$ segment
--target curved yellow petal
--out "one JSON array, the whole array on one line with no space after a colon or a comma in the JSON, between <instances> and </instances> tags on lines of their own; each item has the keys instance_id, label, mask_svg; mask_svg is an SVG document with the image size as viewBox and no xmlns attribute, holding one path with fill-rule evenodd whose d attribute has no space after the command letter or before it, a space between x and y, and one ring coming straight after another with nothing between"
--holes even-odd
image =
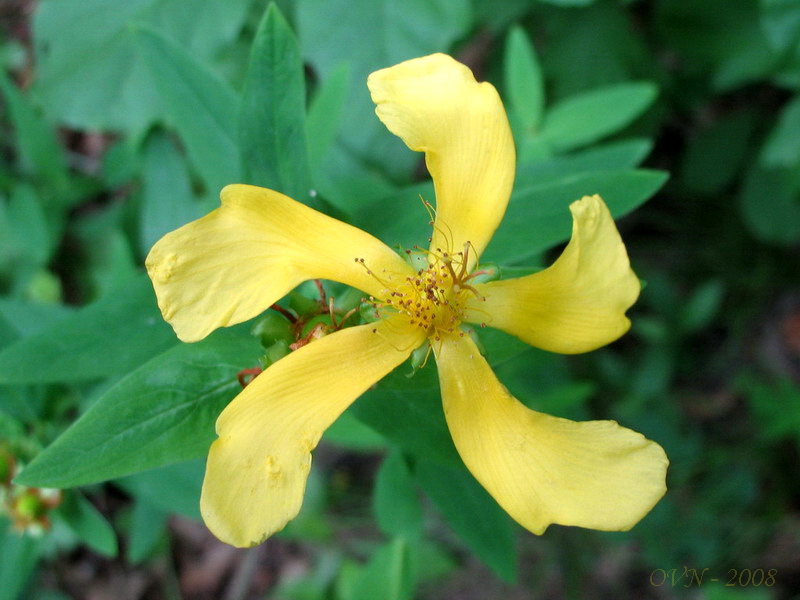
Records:
<instances>
[{"instance_id":1,"label":"curved yellow petal","mask_svg":"<svg viewBox=\"0 0 800 600\"><path fill-rule=\"evenodd\" d=\"M334 280L357 288L376 297L384 297L385 287L376 276L369 273L367 267L384 281L413 274L411 267L391 249L364 231L327 216L272 190L246 185L229 185L221 191L222 206L209 214L166 235L153 246L146 260L146 267L154 286L163 318L172 325L181 340L188 342L200 340L216 328L237 324L258 315L303 281L315 278ZM355 258L364 259L364 265L355 262Z\"/></svg>"},{"instance_id":2,"label":"curved yellow petal","mask_svg":"<svg viewBox=\"0 0 800 600\"><path fill-rule=\"evenodd\" d=\"M389 320L345 329L308 344L275 363L248 385L223 411L216 424L218 438L210 447L201 499L201 512L208 527L222 541L238 547L254 546L284 527L299 512L311 463L311 454L325 429L362 393L406 359L423 340L420 334L397 321Z\"/></svg>"},{"instance_id":3,"label":"curved yellow petal","mask_svg":"<svg viewBox=\"0 0 800 600\"><path fill-rule=\"evenodd\" d=\"M443 54L434 54L374 72L368 77L368 85L378 116L390 131L401 138L412 150L425 152L427 166L435 185L437 212L431 247L453 252L462 251L468 241L474 249L470 258L470 267L488 243L504 215L513 184L515 168L515 150L505 110L495 88L487 82L477 83L472 73L466 66Z\"/></svg>"},{"instance_id":4,"label":"curved yellow petal","mask_svg":"<svg viewBox=\"0 0 800 600\"><path fill-rule=\"evenodd\" d=\"M505 510L518 522L533 533L540 534L552 523L610 531L627 530L648 513L666 491L665 478L668 460L661 447L640 434L620 426L614 421L575 422L535 412L518 402L497 379L469 336L448 338L435 348L445 414L455 444L465 464L476 478Z\"/></svg>"},{"instance_id":5,"label":"curved yellow petal","mask_svg":"<svg viewBox=\"0 0 800 600\"><path fill-rule=\"evenodd\" d=\"M614 341L628 331L630 323L624 312L637 300L641 285L630 266L626 250L607 207L599 196L590 196L574 202L570 207L573 217L572 239L556 262L546 270L520 278L491 282L474 286L483 298L471 297L467 303L466 320L473 323L482 323L507 332L534 346L550 351L567 354L587 352Z\"/></svg>"}]
</instances>

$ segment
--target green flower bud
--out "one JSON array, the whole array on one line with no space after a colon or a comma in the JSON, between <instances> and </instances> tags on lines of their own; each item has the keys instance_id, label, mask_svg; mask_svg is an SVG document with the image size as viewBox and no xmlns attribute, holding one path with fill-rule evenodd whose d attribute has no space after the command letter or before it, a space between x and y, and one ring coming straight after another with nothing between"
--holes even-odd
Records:
<instances>
[{"instance_id":1,"label":"green flower bud","mask_svg":"<svg viewBox=\"0 0 800 600\"><path fill-rule=\"evenodd\" d=\"M15 503L15 511L21 520L30 521L37 521L43 518L47 511L47 505L41 500L36 492L29 489L18 496Z\"/></svg>"},{"instance_id":2,"label":"green flower bud","mask_svg":"<svg viewBox=\"0 0 800 600\"><path fill-rule=\"evenodd\" d=\"M307 297L295 290L289 296L289 306L297 315L305 316L318 313L321 307L320 302L318 298L311 298Z\"/></svg>"},{"instance_id":3,"label":"green flower bud","mask_svg":"<svg viewBox=\"0 0 800 600\"><path fill-rule=\"evenodd\" d=\"M335 297L335 307L338 313L339 312L345 313L359 306L365 296L363 292L355 288L348 288L343 292Z\"/></svg>"},{"instance_id":4,"label":"green flower bud","mask_svg":"<svg viewBox=\"0 0 800 600\"><path fill-rule=\"evenodd\" d=\"M251 331L253 335L259 336L263 347L268 348L279 341L284 341L288 344L294 342L294 337L292 329L292 325L286 317L276 312L268 312L256 322Z\"/></svg>"},{"instance_id":5,"label":"green flower bud","mask_svg":"<svg viewBox=\"0 0 800 600\"><path fill-rule=\"evenodd\" d=\"M314 317L307 321L304 325L301 332L301 338L304 338L310 334L316 329L321 329L321 334L328 334L336 329L329 314L322 314ZM319 324L323 327L318 328Z\"/></svg>"},{"instance_id":6,"label":"green flower bud","mask_svg":"<svg viewBox=\"0 0 800 600\"><path fill-rule=\"evenodd\" d=\"M284 357L290 352L289 343L284 340L279 340L267 348L267 349L261 360L264 370L272 364Z\"/></svg>"},{"instance_id":7,"label":"green flower bud","mask_svg":"<svg viewBox=\"0 0 800 600\"><path fill-rule=\"evenodd\" d=\"M44 268L36 273L30 281L26 290L27 297L36 302L49 303L61 302L62 292L60 280L54 275Z\"/></svg>"}]
</instances>

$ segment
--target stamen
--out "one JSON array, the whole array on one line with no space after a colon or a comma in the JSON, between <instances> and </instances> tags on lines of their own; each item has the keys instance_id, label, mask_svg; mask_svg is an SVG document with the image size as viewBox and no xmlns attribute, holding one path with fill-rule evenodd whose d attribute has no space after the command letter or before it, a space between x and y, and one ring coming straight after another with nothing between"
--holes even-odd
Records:
<instances>
[{"instance_id":1,"label":"stamen","mask_svg":"<svg viewBox=\"0 0 800 600\"><path fill-rule=\"evenodd\" d=\"M313 281L317 288L320 296L320 303L324 308L328 303L326 297L326 293L322 283L320 279L314 279Z\"/></svg>"}]
</instances>

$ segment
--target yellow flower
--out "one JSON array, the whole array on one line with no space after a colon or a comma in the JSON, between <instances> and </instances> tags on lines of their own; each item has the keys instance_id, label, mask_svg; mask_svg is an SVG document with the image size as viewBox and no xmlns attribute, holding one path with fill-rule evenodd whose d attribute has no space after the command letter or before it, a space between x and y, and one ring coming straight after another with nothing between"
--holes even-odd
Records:
<instances>
[{"instance_id":1,"label":"yellow flower","mask_svg":"<svg viewBox=\"0 0 800 600\"><path fill-rule=\"evenodd\" d=\"M413 150L423 152L434 182L437 202L432 240L427 259L416 269L383 243L363 231L315 211L273 190L234 184L221 191L221 208L161 238L145 261L163 315L183 341L198 341L215 329L254 318L304 280L325 278L357 288L372 297L382 318L373 323L346 328L316 340L281 359L252 381L223 411L216 424L218 438L210 448L201 501L203 520L219 539L236 546L254 546L284 527L300 510L313 451L325 429L361 394L408 358L415 349L430 340L436 358L445 415L454 443L466 466L495 499L519 524L539 535L552 523L606 530L629 530L665 493L666 456L660 446L612 421L575 422L531 411L512 396L498 380L470 336L461 331L461 322L496 327L540 348L561 353L584 353L614 341L630 328L624 312L636 301L640 287L608 209L599 196L585 197L569 206L574 219L572 239L558 260L546 270L516 279L476 284L471 275L505 212L514 179L515 153L506 115L497 91L488 83L477 83L469 69L448 56L437 53L372 73L367 82L380 120Z\"/></svg>"}]
</instances>

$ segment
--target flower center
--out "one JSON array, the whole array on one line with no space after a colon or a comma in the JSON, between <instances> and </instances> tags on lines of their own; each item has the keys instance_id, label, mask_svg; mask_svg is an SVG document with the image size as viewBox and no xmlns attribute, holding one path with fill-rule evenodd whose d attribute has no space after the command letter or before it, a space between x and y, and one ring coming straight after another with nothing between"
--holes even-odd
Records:
<instances>
[{"instance_id":1,"label":"flower center","mask_svg":"<svg viewBox=\"0 0 800 600\"><path fill-rule=\"evenodd\" d=\"M464 306L470 294L480 297L476 289L467 282L478 273L468 274L467 269L470 243L466 243L463 251L451 254L440 249L422 252L428 255L427 268L421 268L412 276L405 276L403 280L395 277L383 282L389 291L383 301L372 300L376 313L382 316L387 311L405 316L410 326L424 330L429 337L438 341L442 335L457 332L464 315ZM407 254L412 255L412 250L406 250ZM356 259L363 263L363 259Z\"/></svg>"}]
</instances>

